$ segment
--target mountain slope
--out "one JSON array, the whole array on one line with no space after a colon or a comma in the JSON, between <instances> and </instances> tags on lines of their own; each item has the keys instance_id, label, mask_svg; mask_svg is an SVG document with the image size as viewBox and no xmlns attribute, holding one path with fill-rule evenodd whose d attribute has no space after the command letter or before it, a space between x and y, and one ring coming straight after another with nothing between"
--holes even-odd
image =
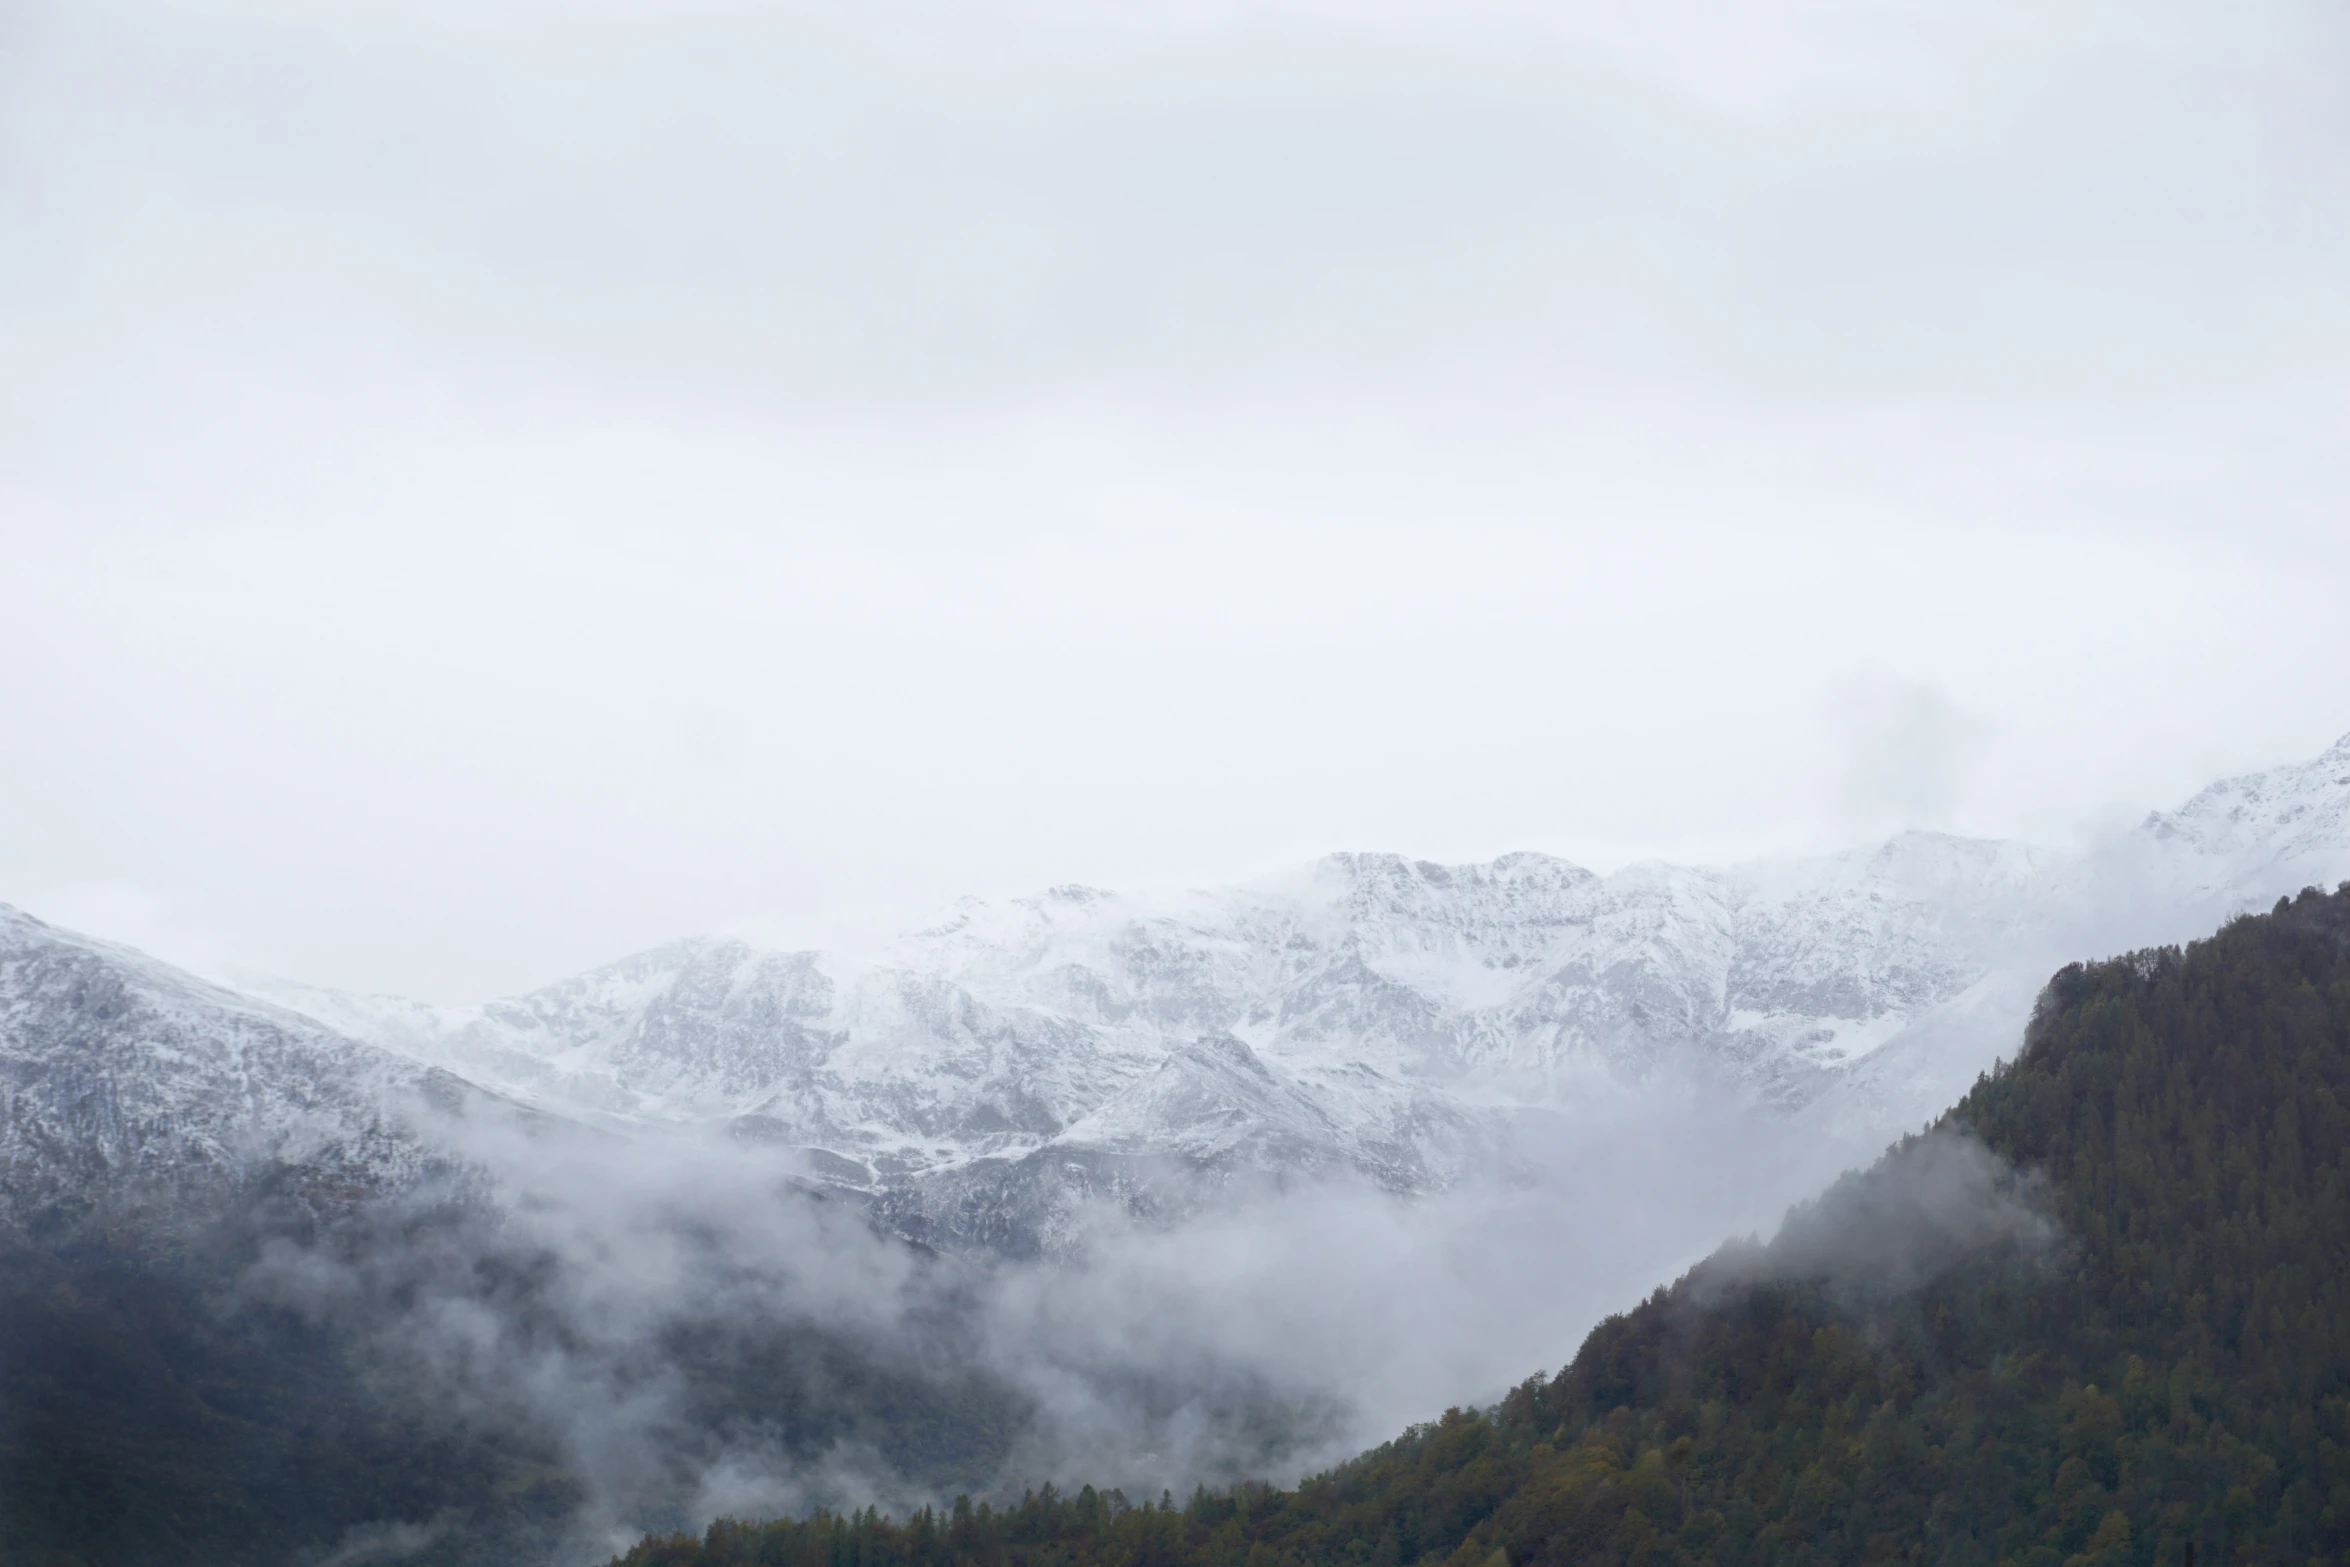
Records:
<instances>
[{"instance_id":1,"label":"mountain slope","mask_svg":"<svg viewBox=\"0 0 2350 1567\"><path fill-rule=\"evenodd\" d=\"M370 1379L357 1337L254 1293L257 1262L363 1220L374 1205L471 1192L477 1173L419 1129L431 1117L464 1112L479 1094L458 1079L199 980L124 948L61 931L0 906L0 1561L44 1563L277 1563L323 1556L351 1526L469 1506L499 1520L507 1536L544 1537L567 1503L566 1483L537 1450L420 1411ZM402 1213L402 1225L423 1225L430 1205Z\"/></svg>"},{"instance_id":2,"label":"mountain slope","mask_svg":"<svg viewBox=\"0 0 2350 1567\"><path fill-rule=\"evenodd\" d=\"M325 1202L404 1185L453 1167L413 1130L404 1111L455 1107L474 1091L454 1077L375 1046L333 1034L308 1018L205 983L126 948L64 932L0 904L0 1235L30 1227L53 1229L85 1217L120 1217L155 1204L215 1203L277 1171Z\"/></svg>"},{"instance_id":3,"label":"mountain slope","mask_svg":"<svg viewBox=\"0 0 2350 1567\"><path fill-rule=\"evenodd\" d=\"M760 1205L731 1232L714 1213L612 1219L612 1139L517 1116L459 1079L108 944L0 908L0 1563L63 1567L269 1566L396 1559L447 1566L588 1558L622 1517L639 1527L682 1514L707 1471L759 1462L811 1471L843 1449L926 1489L986 1477L1031 1415L1019 1393L972 1366L954 1278L789 1185L739 1183ZM465 1159L444 1136L527 1131L483 1143L587 1164L568 1188ZM824 1236L874 1292L867 1314L817 1309L803 1275L824 1271ZM594 1205L592 1241L564 1249L564 1202ZM652 1285L630 1264L657 1250L671 1288ZM738 1245L746 1230L768 1240L787 1266ZM599 1243L638 1248L616 1263L597 1254ZM657 1437L660 1463L628 1467Z\"/></svg>"},{"instance_id":4,"label":"mountain slope","mask_svg":"<svg viewBox=\"0 0 2350 1567\"><path fill-rule=\"evenodd\" d=\"M630 1567L867 1562L919 1567L1231 1563L1596 1567L1638 1563L2017 1563L2021 1567L2334 1561L2350 1555L2350 885L2330 896L2311 891L2200 943L2062 971L2047 988L2018 1061L1982 1081L1940 1124L1792 1215L1770 1246L1732 1246L1626 1315L1602 1323L1557 1378L1534 1377L1486 1415L1455 1412L1291 1493L1255 1487L1173 1508L1083 1493L894 1523L867 1512L645 1542L622 1559Z\"/></svg>"}]
</instances>

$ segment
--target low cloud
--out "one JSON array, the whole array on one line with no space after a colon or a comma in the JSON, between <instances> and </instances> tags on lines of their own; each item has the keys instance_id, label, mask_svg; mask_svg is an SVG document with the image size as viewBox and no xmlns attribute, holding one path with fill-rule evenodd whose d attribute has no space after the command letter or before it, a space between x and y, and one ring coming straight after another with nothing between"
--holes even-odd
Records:
<instances>
[{"instance_id":1,"label":"low cloud","mask_svg":"<svg viewBox=\"0 0 2350 1567\"><path fill-rule=\"evenodd\" d=\"M387 1522L367 1525L351 1530L337 1547L317 1563L315 1567L371 1567L375 1564L405 1561L425 1550L442 1537L446 1525Z\"/></svg>"},{"instance_id":2,"label":"low cloud","mask_svg":"<svg viewBox=\"0 0 2350 1567\"><path fill-rule=\"evenodd\" d=\"M1045 1263L936 1254L877 1230L856 1204L813 1194L785 1154L716 1140L585 1137L480 1115L448 1131L494 1180L496 1203L412 1198L320 1238L275 1240L245 1281L250 1296L356 1333L415 1407L437 1419L513 1429L547 1445L584 1492L558 1557L592 1562L649 1529L872 1503L896 1510L965 1493L1015 1497L1027 1486L1095 1484L1146 1496L1257 1477L1286 1481L1347 1457L1452 1404L1481 1402L1570 1355L1592 1323L1694 1263L1734 1230L1763 1226L1839 1168L1840 1151L1699 1095L1660 1088L1589 1122L1530 1118L1519 1126L1511 1172L1415 1201L1344 1180L1233 1191L1177 1225L1144 1223L1108 1206L1079 1214L1072 1252Z\"/></svg>"},{"instance_id":3,"label":"low cloud","mask_svg":"<svg viewBox=\"0 0 2350 1567\"><path fill-rule=\"evenodd\" d=\"M1834 713L1845 742L1841 804L1848 819L1871 826L1939 826L1947 824L1963 800L1967 778L1991 735L1991 724L1958 705L1940 687L1922 682L1879 678L1852 684L1839 696Z\"/></svg>"},{"instance_id":4,"label":"low cloud","mask_svg":"<svg viewBox=\"0 0 2350 1567\"><path fill-rule=\"evenodd\" d=\"M1913 1293L1965 1260L2005 1247L2042 1257L2058 1244L2059 1230L2048 1208L2046 1184L2035 1172L2020 1172L1962 1130L1943 1127L1904 1141L1868 1170L1845 1175L1819 1196L1793 1208L1774 1240L1755 1260L1755 1273L1771 1279L1823 1281L1847 1299L1872 1300Z\"/></svg>"}]
</instances>

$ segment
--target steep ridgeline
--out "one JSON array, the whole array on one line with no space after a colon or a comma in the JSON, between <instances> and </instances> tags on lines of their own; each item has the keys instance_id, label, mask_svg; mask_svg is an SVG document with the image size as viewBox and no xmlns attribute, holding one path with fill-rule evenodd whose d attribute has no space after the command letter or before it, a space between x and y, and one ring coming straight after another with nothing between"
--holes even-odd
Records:
<instances>
[{"instance_id":1,"label":"steep ridgeline","mask_svg":"<svg viewBox=\"0 0 2350 1567\"><path fill-rule=\"evenodd\" d=\"M1770 1245L1730 1247L1629 1313L1602 1323L1557 1378L1534 1377L1485 1414L1455 1412L1292 1492L1260 1488L1134 1508L1087 1491L891 1522L871 1513L758 1526L720 1522L703 1537L647 1541L623 1558L628 1567L1044 1567L1102 1563L1524 1567L1698 1564L2013 1563L2020 1567L2298 1563L2350 1560L2350 885L2330 896L2312 891L2195 944L2062 971L2046 989L2019 1059L1983 1080L1940 1124L1794 1214Z\"/></svg>"},{"instance_id":2,"label":"steep ridgeline","mask_svg":"<svg viewBox=\"0 0 2350 1567\"><path fill-rule=\"evenodd\" d=\"M1538 854L1455 868L1379 855L1335 855L1290 878L1237 889L1138 899L1072 886L1002 905L971 902L867 964L710 938L674 943L512 1000L461 1010L273 984L266 993L337 1028L556 1112L619 1127L728 1125L739 1135L801 1148L821 1178L870 1196L897 1227L934 1241L1049 1250L1078 1201L1107 1192L1139 1211L1196 1199L1201 1183L1350 1173L1399 1192L1428 1192L1509 1157L1512 1127L1528 1116L1611 1116L1633 1094L1701 1091L1805 1119L1805 1132L1871 1149L1950 1103L2021 1025L2042 977L2065 956L2179 939L2303 885L2350 875L2350 738L2313 762L2221 784L2089 855L1916 832L1825 859L1715 870L1644 864L1604 877Z\"/></svg>"}]
</instances>

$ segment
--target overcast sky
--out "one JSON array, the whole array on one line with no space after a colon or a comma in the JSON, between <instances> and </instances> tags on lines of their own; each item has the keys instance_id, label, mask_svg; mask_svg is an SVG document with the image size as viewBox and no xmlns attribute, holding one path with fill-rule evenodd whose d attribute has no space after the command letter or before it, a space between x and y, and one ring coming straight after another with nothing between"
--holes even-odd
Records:
<instances>
[{"instance_id":1,"label":"overcast sky","mask_svg":"<svg viewBox=\"0 0 2350 1567\"><path fill-rule=\"evenodd\" d=\"M1458 860L1535 847L1606 867L1836 846L1906 823L2049 839L2183 795L2216 774L2314 755L2350 721L2350 13L2335 0L1547 4L1526 0L882 0L869 4L0 2L0 901L182 958L461 1001L521 987L675 935L724 926L793 942L866 941L966 892L1222 882L1344 847Z\"/></svg>"}]
</instances>

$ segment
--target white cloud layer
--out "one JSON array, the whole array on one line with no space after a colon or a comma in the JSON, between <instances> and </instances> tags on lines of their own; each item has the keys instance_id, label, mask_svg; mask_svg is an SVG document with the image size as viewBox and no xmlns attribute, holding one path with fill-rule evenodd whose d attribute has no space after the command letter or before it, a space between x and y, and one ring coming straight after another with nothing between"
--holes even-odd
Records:
<instances>
[{"instance_id":1,"label":"white cloud layer","mask_svg":"<svg viewBox=\"0 0 2350 1567\"><path fill-rule=\"evenodd\" d=\"M2164 803L2221 771L2313 753L2350 724L2344 417L2350 416L2350 21L2323 4L1163 5L140 4L19 6L0 50L0 897L185 955L461 1000L517 987L683 931L741 922L815 941L892 926L961 891L1226 878L1343 846L1459 858L1537 847L1597 862L1820 843L1895 814L2045 836L2112 802ZM1854 692L1925 694L1858 720Z\"/></svg>"}]
</instances>

